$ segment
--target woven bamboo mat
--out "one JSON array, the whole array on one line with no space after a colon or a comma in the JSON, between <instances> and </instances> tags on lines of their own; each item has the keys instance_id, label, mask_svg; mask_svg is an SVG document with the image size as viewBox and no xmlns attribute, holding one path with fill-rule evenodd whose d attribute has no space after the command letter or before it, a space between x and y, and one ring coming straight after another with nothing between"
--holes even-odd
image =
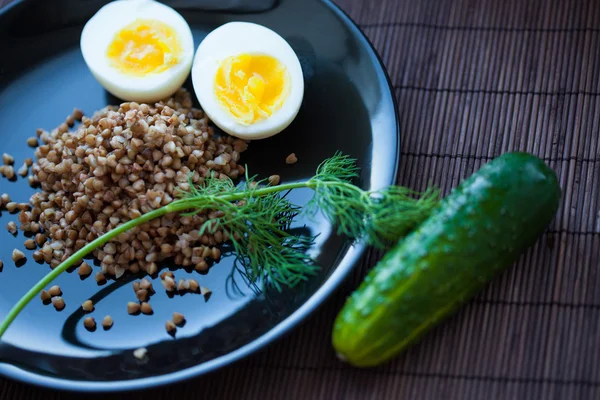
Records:
<instances>
[{"instance_id":1,"label":"woven bamboo mat","mask_svg":"<svg viewBox=\"0 0 600 400\"><path fill-rule=\"evenodd\" d=\"M338 4L361 26L384 60L396 90L403 132L402 157L397 183L421 190L431 181L447 191L494 156L510 150L525 150L544 158L557 173L564 193L557 218L532 250L444 325L432 332L422 342L388 365L368 370L351 369L337 361L330 347L331 324L344 299L381 255L371 250L341 289L307 323L260 354L210 376L168 388L127 395L128 399L162 398L171 399L471 399L600 399L600 2L593 0L339 0ZM0 379L0 399L62 399L68 396Z\"/></svg>"}]
</instances>

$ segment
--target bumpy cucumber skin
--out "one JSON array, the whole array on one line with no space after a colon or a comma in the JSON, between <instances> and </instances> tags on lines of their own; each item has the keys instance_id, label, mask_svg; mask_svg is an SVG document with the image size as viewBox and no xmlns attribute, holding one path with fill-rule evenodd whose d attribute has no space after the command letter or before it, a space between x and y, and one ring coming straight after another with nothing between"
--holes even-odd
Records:
<instances>
[{"instance_id":1,"label":"bumpy cucumber skin","mask_svg":"<svg viewBox=\"0 0 600 400\"><path fill-rule=\"evenodd\" d=\"M415 342L432 327L450 315L462 304L474 295L497 274L514 263L524 250L534 244L556 213L561 193L555 173L540 159L530 154L514 152L505 154L491 161L465 181L440 203L439 207L425 222L390 251L368 275L356 292L349 298L335 321L333 332L333 345L340 358L355 366L365 367L378 365L392 358Z\"/></svg>"}]
</instances>

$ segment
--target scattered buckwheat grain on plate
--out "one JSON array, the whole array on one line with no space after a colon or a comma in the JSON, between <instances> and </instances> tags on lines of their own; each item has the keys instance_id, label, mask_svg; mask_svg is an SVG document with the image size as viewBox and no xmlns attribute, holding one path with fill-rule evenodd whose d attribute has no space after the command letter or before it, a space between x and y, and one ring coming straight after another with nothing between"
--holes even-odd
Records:
<instances>
[{"instance_id":1,"label":"scattered buckwheat grain on plate","mask_svg":"<svg viewBox=\"0 0 600 400\"><path fill-rule=\"evenodd\" d=\"M94 318L92 317L86 317L84 320L84 325L86 329L92 331L96 329L96 322Z\"/></svg>"},{"instance_id":2,"label":"scattered buckwheat grain on plate","mask_svg":"<svg viewBox=\"0 0 600 400\"><path fill-rule=\"evenodd\" d=\"M8 221L7 228L8 232L14 235L15 234L16 234L18 229L16 224L14 221L10 221L9 223Z\"/></svg>"},{"instance_id":3,"label":"scattered buckwheat grain on plate","mask_svg":"<svg viewBox=\"0 0 600 400\"><path fill-rule=\"evenodd\" d=\"M12 254L12 260L16 263L26 258L23 252L17 249L13 249Z\"/></svg>"},{"instance_id":4,"label":"scattered buckwheat grain on plate","mask_svg":"<svg viewBox=\"0 0 600 400\"><path fill-rule=\"evenodd\" d=\"M82 309L86 312L91 312L94 310L94 306L92 301L91 300L87 300L82 303Z\"/></svg>"},{"instance_id":5,"label":"scattered buckwheat grain on plate","mask_svg":"<svg viewBox=\"0 0 600 400\"><path fill-rule=\"evenodd\" d=\"M175 324L171 321L166 321L165 327L167 332L171 335L173 336L175 333L177 329Z\"/></svg>"},{"instance_id":6,"label":"scattered buckwheat grain on plate","mask_svg":"<svg viewBox=\"0 0 600 400\"><path fill-rule=\"evenodd\" d=\"M108 315L103 318L102 325L105 330L109 330L113 325L113 320L111 316Z\"/></svg>"},{"instance_id":7,"label":"scattered buckwheat grain on plate","mask_svg":"<svg viewBox=\"0 0 600 400\"><path fill-rule=\"evenodd\" d=\"M14 157L7 153L3 153L2 158L4 164L7 165L13 165L14 163Z\"/></svg>"},{"instance_id":8,"label":"scattered buckwheat grain on plate","mask_svg":"<svg viewBox=\"0 0 600 400\"><path fill-rule=\"evenodd\" d=\"M292 153L288 155L285 161L286 163L286 164L290 165L295 164L298 160L295 154L296 153Z\"/></svg>"},{"instance_id":9,"label":"scattered buckwheat grain on plate","mask_svg":"<svg viewBox=\"0 0 600 400\"><path fill-rule=\"evenodd\" d=\"M127 310L128 314L132 315L136 314L140 312L140 304L135 302L128 302L127 305Z\"/></svg>"},{"instance_id":10,"label":"scattered buckwheat grain on plate","mask_svg":"<svg viewBox=\"0 0 600 400\"><path fill-rule=\"evenodd\" d=\"M174 311L172 320L174 324L178 326L182 326L185 321L185 319L184 315L178 312L175 312Z\"/></svg>"},{"instance_id":11,"label":"scattered buckwheat grain on plate","mask_svg":"<svg viewBox=\"0 0 600 400\"><path fill-rule=\"evenodd\" d=\"M142 313L146 315L150 315L153 314L153 310L150 304L146 302L142 302L140 306L140 309Z\"/></svg>"},{"instance_id":12,"label":"scattered buckwheat grain on plate","mask_svg":"<svg viewBox=\"0 0 600 400\"><path fill-rule=\"evenodd\" d=\"M51 299L52 296L46 290L42 290L40 293L40 299L41 299L43 303L48 303Z\"/></svg>"},{"instance_id":13,"label":"scattered buckwheat grain on plate","mask_svg":"<svg viewBox=\"0 0 600 400\"><path fill-rule=\"evenodd\" d=\"M139 348L133 351L133 354L136 359L141 360L145 358L148 352L148 350L147 349L142 347L143 348Z\"/></svg>"},{"instance_id":14,"label":"scattered buckwheat grain on plate","mask_svg":"<svg viewBox=\"0 0 600 400\"><path fill-rule=\"evenodd\" d=\"M51 289L47 290L51 297L59 296L62 295L62 291L60 287L57 285L55 285L49 288Z\"/></svg>"},{"instance_id":15,"label":"scattered buckwheat grain on plate","mask_svg":"<svg viewBox=\"0 0 600 400\"><path fill-rule=\"evenodd\" d=\"M65 302L63 298L59 296L55 296L57 297L52 297L51 301L57 311L62 311L65 307L66 306Z\"/></svg>"}]
</instances>

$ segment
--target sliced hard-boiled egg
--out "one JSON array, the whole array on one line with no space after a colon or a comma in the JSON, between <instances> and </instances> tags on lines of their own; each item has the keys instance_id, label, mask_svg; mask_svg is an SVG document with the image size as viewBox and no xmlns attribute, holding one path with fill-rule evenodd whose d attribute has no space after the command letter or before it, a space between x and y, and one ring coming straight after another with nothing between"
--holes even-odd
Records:
<instances>
[{"instance_id":1,"label":"sliced hard-boiled egg","mask_svg":"<svg viewBox=\"0 0 600 400\"><path fill-rule=\"evenodd\" d=\"M261 25L243 22L232 22L221 26L213 31L202 41L197 50L192 69L192 78L194 89L201 106L213 123L229 134L246 139L261 139L277 134L287 127L297 115L302 102L304 91L304 84L301 66L297 56L289 44L275 32Z\"/></svg>"},{"instance_id":2,"label":"sliced hard-boiled egg","mask_svg":"<svg viewBox=\"0 0 600 400\"><path fill-rule=\"evenodd\" d=\"M85 62L94 76L107 91L124 100L142 102L154 102L168 97L181 87L189 73L193 59L194 45L191 30L182 16L170 7L152 0L118 0L105 5L88 21L82 32L80 45Z\"/></svg>"}]
</instances>

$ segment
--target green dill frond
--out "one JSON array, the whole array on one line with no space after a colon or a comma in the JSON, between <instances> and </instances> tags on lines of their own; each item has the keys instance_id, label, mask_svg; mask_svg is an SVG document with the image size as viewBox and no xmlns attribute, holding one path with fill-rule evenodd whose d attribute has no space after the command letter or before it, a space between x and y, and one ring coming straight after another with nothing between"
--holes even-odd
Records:
<instances>
[{"instance_id":1,"label":"green dill frond","mask_svg":"<svg viewBox=\"0 0 600 400\"><path fill-rule=\"evenodd\" d=\"M318 167L315 175L313 179L326 180L337 179L350 182L355 179L358 178L360 169L358 167L355 159L338 151L331 157L322 162Z\"/></svg>"},{"instance_id":2,"label":"green dill frond","mask_svg":"<svg viewBox=\"0 0 600 400\"><path fill-rule=\"evenodd\" d=\"M378 191L365 191L349 182L358 176L358 170L354 159L337 153L333 157L327 160L319 166L317 173L310 181L315 192L314 197L306 208L307 212L314 212L318 210L336 226L336 232L357 239L363 239L369 244L379 248L384 248L396 242L421 222L429 216L438 203L439 195L438 190L430 189L423 193L418 193L406 188L398 186L390 186Z\"/></svg>"},{"instance_id":3,"label":"green dill frond","mask_svg":"<svg viewBox=\"0 0 600 400\"><path fill-rule=\"evenodd\" d=\"M213 233L220 228L226 233L243 271L243 275L254 291L259 281L263 286L270 285L281 291L285 287L294 287L318 272L318 268L308 254L308 250L314 242L314 238L292 233L290 228L299 212L322 212L336 228L338 234L343 234L354 239L361 239L374 246L382 247L395 242L428 217L438 202L438 190L429 190L420 194L405 188L393 186L374 192L365 191L351 183L358 178L359 169L354 158L338 153L320 164L314 177L306 181L270 186L266 180L258 181L246 173L245 183L236 186L230 178L220 179L214 173L204 179L202 185L195 185L190 178L188 190L178 192L177 199L168 204L118 226L100 236L77 251L39 281L14 305L0 325L0 337L20 312L38 293L58 276L91 252L123 233L140 225L170 213L189 215L200 213L212 216L200 228L200 233ZM290 202L285 194L296 188L310 188L314 190L314 197L304 209Z\"/></svg>"},{"instance_id":4,"label":"green dill frond","mask_svg":"<svg viewBox=\"0 0 600 400\"><path fill-rule=\"evenodd\" d=\"M182 194L181 199L186 201L189 207L195 207L187 213L203 211L217 211L218 217L206 220L198 231L200 235L207 233L213 234L220 228L228 235L239 263L244 269L244 274L250 283L260 282L273 285L278 291L286 287L294 287L316 272L317 268L307 254L307 250L313 242L313 238L290 234L289 230L294 219L300 211L300 207L293 204L277 190L264 194L266 180L258 181L248 175L245 183L236 187L230 179L217 179L212 176L204 181L204 186L190 185L190 190ZM240 199L232 202L232 196Z\"/></svg>"}]
</instances>

